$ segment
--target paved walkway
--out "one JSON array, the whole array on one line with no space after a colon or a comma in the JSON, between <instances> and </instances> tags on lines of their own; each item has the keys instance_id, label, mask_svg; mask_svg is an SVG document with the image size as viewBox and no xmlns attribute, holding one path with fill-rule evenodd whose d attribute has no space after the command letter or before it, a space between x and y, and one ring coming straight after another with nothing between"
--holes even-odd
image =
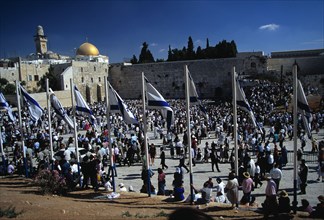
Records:
<instances>
[{"instance_id":1,"label":"paved walkway","mask_svg":"<svg viewBox=\"0 0 324 220\"><path fill-rule=\"evenodd\" d=\"M202 188L204 182L207 181L209 177L213 178L214 186L216 183L216 177L221 177L226 184L228 175L230 170L230 163L225 163L219 164L220 172L212 172L211 163L198 163L193 169L193 183L196 188ZM301 205L301 199L306 198L313 207L318 203L317 195L324 194L324 183L316 180L318 175L316 170L317 168L317 163L307 163L309 167L308 181L308 185L306 189L307 195L297 195L298 205ZM124 183L127 188L131 185L138 193L141 187L142 187L141 172L142 165L138 163L131 167L117 166L118 177L116 179L116 190L119 183ZM288 192L291 202L293 201L293 178L294 180L293 171L294 170L293 161L289 161L286 167L283 168L283 178L280 183L280 190L285 190ZM166 164L170 167L164 171L166 174L166 190L172 190L173 173L175 172L175 168L179 163L179 159L171 159L169 150L167 147L166 154ZM263 181L262 187L258 188L253 191L253 195L256 196L256 201L260 204L265 200L265 195L266 181ZM157 168L160 167L159 148L157 148L157 157L154 166L151 167L155 174L152 178L152 183L157 189ZM184 180L185 196L187 197L190 192L189 172L184 175ZM162 145L162 139L153 139L153 133L148 131L148 138L150 139L150 143L154 143L156 145ZM317 134L313 134L318 141L324 140L324 128ZM284 143L288 151L293 151L293 141L285 141ZM209 139L203 139L199 146L203 152L206 140L210 143L214 140L213 137ZM307 140L307 144L305 151L311 151L311 144L310 140ZM229 148L234 146L232 141ZM243 194L240 190L240 199ZM300 146L299 141L297 146ZM189 162L187 158L186 163ZM179 136L181 140L182 136Z\"/></svg>"}]
</instances>

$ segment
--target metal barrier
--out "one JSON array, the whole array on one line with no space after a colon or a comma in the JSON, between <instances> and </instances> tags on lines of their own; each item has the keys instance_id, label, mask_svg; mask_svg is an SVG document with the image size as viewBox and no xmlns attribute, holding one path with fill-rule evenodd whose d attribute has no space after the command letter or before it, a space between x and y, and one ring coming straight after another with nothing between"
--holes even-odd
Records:
<instances>
[{"instance_id":1,"label":"metal barrier","mask_svg":"<svg viewBox=\"0 0 324 220\"><path fill-rule=\"evenodd\" d=\"M306 163L318 163L318 152L305 151L304 153L303 151L302 159L305 159ZM294 151L288 151L287 154L288 159L288 163L293 163L294 161Z\"/></svg>"}]
</instances>

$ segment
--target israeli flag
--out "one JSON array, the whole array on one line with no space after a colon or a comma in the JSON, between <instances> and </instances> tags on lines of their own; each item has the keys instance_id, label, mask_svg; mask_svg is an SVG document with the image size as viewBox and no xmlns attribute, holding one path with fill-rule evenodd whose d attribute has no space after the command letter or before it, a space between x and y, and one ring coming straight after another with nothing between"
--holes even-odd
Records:
<instances>
[{"instance_id":1,"label":"israeli flag","mask_svg":"<svg viewBox=\"0 0 324 220\"><path fill-rule=\"evenodd\" d=\"M311 129L312 115L311 110L309 106L300 80L298 80L297 89L297 106L302 115L302 119L304 124L305 129L310 140L312 138Z\"/></svg>"},{"instance_id":2,"label":"israeli flag","mask_svg":"<svg viewBox=\"0 0 324 220\"><path fill-rule=\"evenodd\" d=\"M74 92L76 103L76 111L86 114L91 120L92 124L94 124L94 123L95 118L92 111L82 96L80 92L77 88L78 87L74 86Z\"/></svg>"},{"instance_id":3,"label":"israeli flag","mask_svg":"<svg viewBox=\"0 0 324 220\"><path fill-rule=\"evenodd\" d=\"M71 118L68 116L66 111L61 104L58 99L55 95L53 91L50 88L50 94L51 92L50 99L51 107L53 108L56 114L68 124L71 129L74 129L74 124Z\"/></svg>"},{"instance_id":4,"label":"israeli flag","mask_svg":"<svg viewBox=\"0 0 324 220\"><path fill-rule=\"evenodd\" d=\"M172 124L174 120L173 111L168 102L166 102L162 95L157 91L149 81L145 78L146 89L147 99L147 107L150 109L157 109L161 110L162 115L167 121L167 128L170 129L171 125Z\"/></svg>"},{"instance_id":5,"label":"israeli flag","mask_svg":"<svg viewBox=\"0 0 324 220\"><path fill-rule=\"evenodd\" d=\"M138 122L136 118L133 114L129 109L125 102L123 100L119 95L113 88L109 82L109 99L110 111L112 112L116 112L121 114L125 123L128 124L138 124Z\"/></svg>"},{"instance_id":6,"label":"israeli flag","mask_svg":"<svg viewBox=\"0 0 324 220\"><path fill-rule=\"evenodd\" d=\"M198 105L200 110L206 115L207 115L207 111L205 107L202 105L201 100L200 100L196 89L195 84L192 78L187 66L186 65L186 70L188 74L189 80L189 96L190 104Z\"/></svg>"},{"instance_id":7,"label":"israeli flag","mask_svg":"<svg viewBox=\"0 0 324 220\"><path fill-rule=\"evenodd\" d=\"M1 91L0 93L0 108L6 109L8 113L8 115L11 121L13 122L17 121L16 120L15 116L14 116L11 108L5 98L3 94L2 93Z\"/></svg>"},{"instance_id":8,"label":"israeli flag","mask_svg":"<svg viewBox=\"0 0 324 220\"><path fill-rule=\"evenodd\" d=\"M236 89L237 97L236 102L238 106L239 107L243 110L250 114L251 119L253 124L255 128L258 128L261 133L262 131L262 130L258 124L257 125L256 120L253 112L246 98L245 94L243 90L239 84L238 79L236 82Z\"/></svg>"},{"instance_id":9,"label":"israeli flag","mask_svg":"<svg viewBox=\"0 0 324 220\"><path fill-rule=\"evenodd\" d=\"M42 109L36 100L31 97L23 87L19 84L20 90L24 100L27 105L31 117L34 122L37 122L42 115L44 110Z\"/></svg>"}]
</instances>

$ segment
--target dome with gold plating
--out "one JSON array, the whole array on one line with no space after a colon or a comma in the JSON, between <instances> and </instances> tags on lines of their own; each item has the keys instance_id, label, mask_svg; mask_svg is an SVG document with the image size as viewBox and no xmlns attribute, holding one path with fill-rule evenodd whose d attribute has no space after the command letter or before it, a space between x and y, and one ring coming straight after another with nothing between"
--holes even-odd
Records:
<instances>
[{"instance_id":1,"label":"dome with gold plating","mask_svg":"<svg viewBox=\"0 0 324 220\"><path fill-rule=\"evenodd\" d=\"M83 43L78 49L77 48L76 55L91 56L97 56L99 55L99 51L93 44L86 42L87 43Z\"/></svg>"}]
</instances>

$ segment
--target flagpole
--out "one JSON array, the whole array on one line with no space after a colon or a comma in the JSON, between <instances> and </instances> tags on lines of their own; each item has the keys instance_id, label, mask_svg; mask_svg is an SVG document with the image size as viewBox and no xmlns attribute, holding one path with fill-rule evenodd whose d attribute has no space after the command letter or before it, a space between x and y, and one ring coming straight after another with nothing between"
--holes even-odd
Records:
<instances>
[{"instance_id":1,"label":"flagpole","mask_svg":"<svg viewBox=\"0 0 324 220\"><path fill-rule=\"evenodd\" d=\"M194 201L194 194L192 185L193 183L192 166L192 162L191 143L191 138L190 119L190 104L189 85L188 72L187 65L184 66L185 78L185 84L186 92L185 90L186 98L186 103L187 121L187 134L188 144L187 144L189 155L189 162L190 180L190 187L191 203L195 202Z\"/></svg>"},{"instance_id":2,"label":"flagpole","mask_svg":"<svg viewBox=\"0 0 324 220\"><path fill-rule=\"evenodd\" d=\"M28 178L28 170L27 165L26 152L24 148L24 137L22 123L21 112L21 108L19 88L20 85L17 79L16 82L16 87L17 103L18 111L19 121L19 125L21 137L22 148L23 154L23 160L25 171L25 177Z\"/></svg>"},{"instance_id":3,"label":"flagpole","mask_svg":"<svg viewBox=\"0 0 324 220\"><path fill-rule=\"evenodd\" d=\"M293 121L294 127L293 125L294 131L294 137L293 141L294 145L294 171L293 175L294 179L294 193L293 210L296 215L297 209L297 202L298 204L297 197L297 171L298 173L297 164L297 99L298 101L297 92L297 63L295 62L293 66Z\"/></svg>"},{"instance_id":4,"label":"flagpole","mask_svg":"<svg viewBox=\"0 0 324 220\"><path fill-rule=\"evenodd\" d=\"M104 79L105 83L106 107L107 128L108 132L107 136L109 149L110 165L109 170L110 172L111 171L112 180L113 192L116 192L115 181L114 164L112 146L111 144L110 133L111 126L110 121L110 107L109 100L108 83L108 79L105 75Z\"/></svg>"},{"instance_id":5,"label":"flagpole","mask_svg":"<svg viewBox=\"0 0 324 220\"><path fill-rule=\"evenodd\" d=\"M2 132L2 125L0 125L0 144L1 150L2 160L4 172L5 173L7 172L7 168L6 164L5 155L3 147Z\"/></svg>"},{"instance_id":6,"label":"flagpole","mask_svg":"<svg viewBox=\"0 0 324 220\"><path fill-rule=\"evenodd\" d=\"M143 125L144 131L144 142L146 161L147 179L147 189L148 195L150 198L151 194L150 178L149 165L149 157L148 153L147 136L147 126L146 111L146 107L145 90L145 79L144 72L142 72L142 95L143 113L143 121L144 127Z\"/></svg>"},{"instance_id":7,"label":"flagpole","mask_svg":"<svg viewBox=\"0 0 324 220\"><path fill-rule=\"evenodd\" d=\"M74 103L74 87L72 78L70 78L70 82L71 96L71 103L73 114L73 121L74 127L73 125L74 132L74 136L75 152L77 160L78 173L78 177L80 177L80 161L78 147L78 142L77 135L78 135L76 119L76 109ZM80 186L81 187L82 187L81 182L81 177L79 182Z\"/></svg>"},{"instance_id":8,"label":"flagpole","mask_svg":"<svg viewBox=\"0 0 324 220\"><path fill-rule=\"evenodd\" d=\"M236 98L237 100L236 87L236 77L235 66L233 66L232 71L232 86L233 104L233 120L234 128L233 133L234 141L235 159L235 174L238 175L238 156L237 139L237 103Z\"/></svg>"},{"instance_id":9,"label":"flagpole","mask_svg":"<svg viewBox=\"0 0 324 220\"><path fill-rule=\"evenodd\" d=\"M46 78L46 92L47 102L48 116L49 132L50 145L51 157L52 165L52 169L54 169L54 156L53 145L52 134L52 130L51 113L50 97L49 88L49 80L50 79Z\"/></svg>"}]
</instances>

